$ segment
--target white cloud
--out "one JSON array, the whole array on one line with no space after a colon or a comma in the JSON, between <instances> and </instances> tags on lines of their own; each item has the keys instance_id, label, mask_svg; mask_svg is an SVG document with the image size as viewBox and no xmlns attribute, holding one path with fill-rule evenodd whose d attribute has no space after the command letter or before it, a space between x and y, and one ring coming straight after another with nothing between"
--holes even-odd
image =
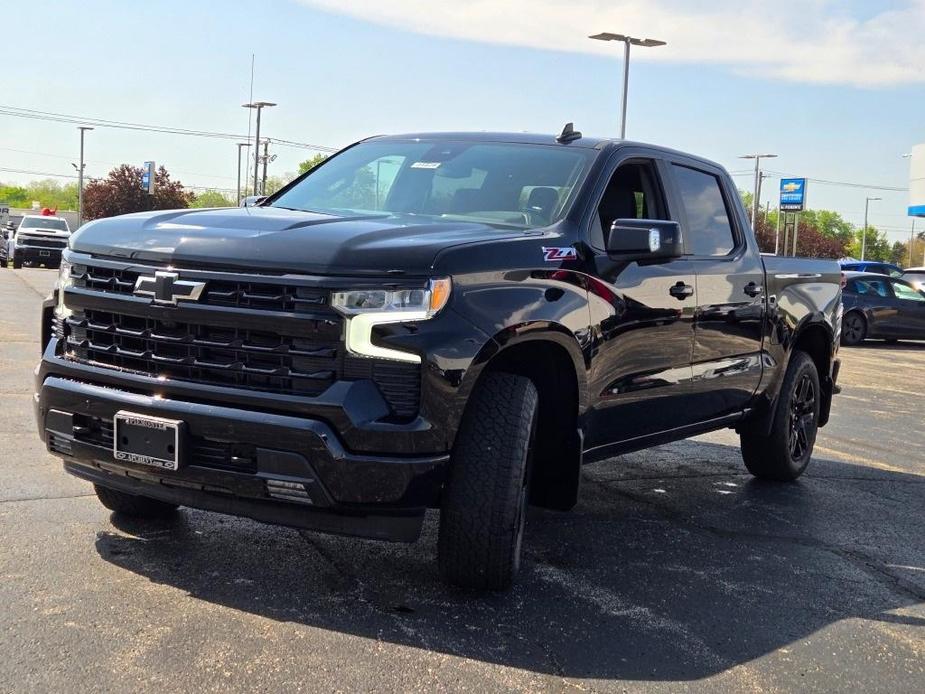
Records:
<instances>
[{"instance_id":1,"label":"white cloud","mask_svg":"<svg viewBox=\"0 0 925 694\"><path fill-rule=\"evenodd\" d=\"M890 7L878 10L867 9L862 18L848 12L841 2L826 0L739 0L714 0L710 2L678 0L300 0L317 8L424 34L554 50L620 55L620 46L586 39L589 34L607 31L667 40L668 47L637 50L633 59L694 63L726 64L738 72L797 82L884 86L925 82L925 0L885 3Z\"/></svg>"}]
</instances>

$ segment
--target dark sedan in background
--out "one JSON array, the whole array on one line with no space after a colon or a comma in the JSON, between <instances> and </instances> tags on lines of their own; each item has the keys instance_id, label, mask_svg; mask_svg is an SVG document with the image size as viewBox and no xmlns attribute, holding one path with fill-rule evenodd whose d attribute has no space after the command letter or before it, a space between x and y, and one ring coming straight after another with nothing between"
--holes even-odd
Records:
<instances>
[{"instance_id":1,"label":"dark sedan in background","mask_svg":"<svg viewBox=\"0 0 925 694\"><path fill-rule=\"evenodd\" d=\"M842 296L844 311L842 325L842 344L855 345L869 338L893 341L900 339L925 339L925 293L917 289L909 282L902 279L871 273L845 272L846 281Z\"/></svg>"}]
</instances>

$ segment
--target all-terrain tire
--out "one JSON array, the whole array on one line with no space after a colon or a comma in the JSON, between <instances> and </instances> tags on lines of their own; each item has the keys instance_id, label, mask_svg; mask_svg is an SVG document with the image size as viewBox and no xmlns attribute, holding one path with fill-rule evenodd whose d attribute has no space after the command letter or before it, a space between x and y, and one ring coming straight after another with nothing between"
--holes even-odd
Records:
<instances>
[{"instance_id":1,"label":"all-terrain tire","mask_svg":"<svg viewBox=\"0 0 925 694\"><path fill-rule=\"evenodd\" d=\"M142 496L137 496L114 490L95 484L94 488L99 501L107 508L117 513L140 518L157 518L170 515L177 509L177 505Z\"/></svg>"},{"instance_id":2,"label":"all-terrain tire","mask_svg":"<svg viewBox=\"0 0 925 694\"><path fill-rule=\"evenodd\" d=\"M815 364L808 354L798 350L791 357L777 401L770 434L766 436L749 429L740 433L741 451L747 469L758 478L779 481L794 481L804 472L810 460L818 428L821 397L819 377Z\"/></svg>"},{"instance_id":3,"label":"all-terrain tire","mask_svg":"<svg viewBox=\"0 0 925 694\"><path fill-rule=\"evenodd\" d=\"M442 501L438 545L438 562L441 575L446 582L462 588L478 590L503 590L510 586L519 568L526 510L532 446L534 441L538 407L538 393L532 381L525 377L494 371L483 376L469 399L451 457L448 480Z\"/></svg>"}]
</instances>

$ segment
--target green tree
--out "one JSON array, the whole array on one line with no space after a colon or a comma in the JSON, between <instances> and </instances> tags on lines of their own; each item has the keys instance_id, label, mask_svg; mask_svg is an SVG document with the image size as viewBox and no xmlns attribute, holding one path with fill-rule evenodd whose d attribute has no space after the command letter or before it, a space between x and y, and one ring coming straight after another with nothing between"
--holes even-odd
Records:
<instances>
[{"instance_id":1,"label":"green tree","mask_svg":"<svg viewBox=\"0 0 925 694\"><path fill-rule=\"evenodd\" d=\"M232 198L226 196L221 192L213 190L207 190L195 195L189 207L194 208L234 207L235 204Z\"/></svg>"},{"instance_id":2,"label":"green tree","mask_svg":"<svg viewBox=\"0 0 925 694\"><path fill-rule=\"evenodd\" d=\"M155 175L155 194L151 196L141 188L140 182L143 170L139 167L124 164L109 172L105 179L93 181L86 186L84 193L84 218L89 220L141 211L188 208L194 198L193 193L186 191L179 181L172 181L164 166L160 166Z\"/></svg>"},{"instance_id":3,"label":"green tree","mask_svg":"<svg viewBox=\"0 0 925 694\"><path fill-rule=\"evenodd\" d=\"M908 246L908 242L895 241L890 250L889 262L890 262L896 265L904 266L908 264L908 259L909 253Z\"/></svg>"},{"instance_id":4,"label":"green tree","mask_svg":"<svg viewBox=\"0 0 925 694\"><path fill-rule=\"evenodd\" d=\"M299 165L298 174L300 175L308 171L327 159L329 155L319 153L303 161Z\"/></svg>"},{"instance_id":5,"label":"green tree","mask_svg":"<svg viewBox=\"0 0 925 694\"><path fill-rule=\"evenodd\" d=\"M889 262L891 251L891 246L887 238L885 233L879 232L874 226L869 226L867 230L866 239L866 244L864 256L866 260L875 260L885 262ZM854 238L848 249L851 256L860 259L862 254L862 245L863 228L856 230Z\"/></svg>"},{"instance_id":6,"label":"green tree","mask_svg":"<svg viewBox=\"0 0 925 694\"><path fill-rule=\"evenodd\" d=\"M20 208L29 206L32 201L28 201L28 193L25 187L6 184L0 184L0 202L8 205L11 207L16 207Z\"/></svg>"}]
</instances>

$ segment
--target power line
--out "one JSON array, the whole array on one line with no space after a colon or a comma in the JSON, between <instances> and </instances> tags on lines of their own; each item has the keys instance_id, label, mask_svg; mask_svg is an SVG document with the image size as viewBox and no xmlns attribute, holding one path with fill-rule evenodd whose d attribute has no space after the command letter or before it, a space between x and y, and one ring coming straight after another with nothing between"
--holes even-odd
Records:
<instances>
[{"instance_id":1,"label":"power line","mask_svg":"<svg viewBox=\"0 0 925 694\"><path fill-rule=\"evenodd\" d=\"M54 112L50 112L4 105L0 105L0 115L36 120L74 124L87 124L102 128L110 128L200 137L238 141L244 139L248 141L252 138L240 134L145 124L132 122L79 116ZM280 144L321 151L336 152L338 148L322 145L273 138L270 142L276 142Z\"/></svg>"},{"instance_id":2,"label":"power line","mask_svg":"<svg viewBox=\"0 0 925 694\"><path fill-rule=\"evenodd\" d=\"M0 172L52 177L75 179L79 177L75 175L31 170L0 167ZM233 193L235 189L210 186L203 186L183 184L183 188L205 191L215 191ZM102 180L98 177L87 177L91 180Z\"/></svg>"}]
</instances>

